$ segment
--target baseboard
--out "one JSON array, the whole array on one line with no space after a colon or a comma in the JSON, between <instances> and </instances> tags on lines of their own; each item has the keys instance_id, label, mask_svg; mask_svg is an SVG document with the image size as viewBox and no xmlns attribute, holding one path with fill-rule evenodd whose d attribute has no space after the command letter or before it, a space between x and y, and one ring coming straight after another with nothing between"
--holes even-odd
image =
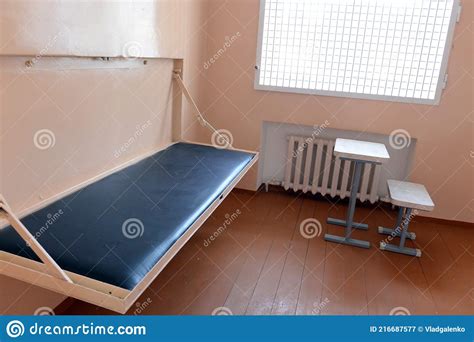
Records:
<instances>
[{"instance_id":1,"label":"baseboard","mask_svg":"<svg viewBox=\"0 0 474 342\"><path fill-rule=\"evenodd\" d=\"M423 216L417 216L416 220L420 222L427 223L439 224L444 225L454 225L458 227L469 228L474 229L474 223L471 223L462 221L450 220L438 218Z\"/></svg>"},{"instance_id":2,"label":"baseboard","mask_svg":"<svg viewBox=\"0 0 474 342\"><path fill-rule=\"evenodd\" d=\"M269 185L268 191L275 192L293 194L296 196L302 196L305 198L312 198L316 200L323 200L331 202L336 202L346 204L350 201L348 198L341 199L332 197L327 195L324 196L320 194L315 195L309 192L303 194L301 191L295 192L291 190L285 190L282 186L274 185ZM446 225L454 225L459 227L463 227L470 228L474 229L474 223L462 221L451 220L432 217L424 216L417 216L416 221L427 223L430 223ZM387 202L377 202L372 204L368 200L362 203L358 202L357 206L361 207L370 208L383 207L391 211L392 209L392 204ZM265 188L262 189L263 184L258 191L265 191ZM247 190L238 190L241 191L249 191Z\"/></svg>"}]
</instances>

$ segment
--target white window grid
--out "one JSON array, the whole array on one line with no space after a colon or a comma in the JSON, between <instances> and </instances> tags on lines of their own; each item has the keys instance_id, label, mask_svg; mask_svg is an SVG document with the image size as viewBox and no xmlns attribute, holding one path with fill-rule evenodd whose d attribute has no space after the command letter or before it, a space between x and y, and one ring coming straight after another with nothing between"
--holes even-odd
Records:
<instances>
[{"instance_id":1,"label":"white window grid","mask_svg":"<svg viewBox=\"0 0 474 342\"><path fill-rule=\"evenodd\" d=\"M261 0L255 88L264 90L406 102L426 104L438 104L447 78L447 63L452 42L454 29L460 10L459 0Z\"/></svg>"}]
</instances>

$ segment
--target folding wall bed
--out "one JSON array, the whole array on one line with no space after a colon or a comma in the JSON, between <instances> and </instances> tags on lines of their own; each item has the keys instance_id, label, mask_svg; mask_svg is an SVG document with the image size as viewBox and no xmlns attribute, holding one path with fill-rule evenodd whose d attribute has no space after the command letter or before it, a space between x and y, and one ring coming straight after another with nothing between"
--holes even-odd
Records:
<instances>
[{"instance_id":1,"label":"folding wall bed","mask_svg":"<svg viewBox=\"0 0 474 342\"><path fill-rule=\"evenodd\" d=\"M12 211L5 199L0 197L0 216L9 221L11 225L0 230L0 273L56 292L122 313L127 311L173 257L205 221L257 160L258 153L230 148L224 149L196 143L174 142L165 148L145 158L114 172L43 207L20 221ZM178 74L174 74L175 78L184 94L191 102L201 123L213 129L200 113ZM61 216L48 229L44 229L44 223L56 212L62 212Z\"/></svg>"}]
</instances>

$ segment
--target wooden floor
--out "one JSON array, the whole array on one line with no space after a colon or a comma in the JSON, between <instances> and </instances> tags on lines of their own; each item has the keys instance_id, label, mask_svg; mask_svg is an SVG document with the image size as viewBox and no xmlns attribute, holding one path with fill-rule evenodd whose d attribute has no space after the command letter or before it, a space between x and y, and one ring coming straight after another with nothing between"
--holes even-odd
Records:
<instances>
[{"instance_id":1,"label":"wooden floor","mask_svg":"<svg viewBox=\"0 0 474 342\"><path fill-rule=\"evenodd\" d=\"M417 233L416 246L423 251L423 257L417 258L380 251L377 244L386 237L377 234L377 225L393 226L396 214L387 205L375 207L357 207L356 220L369 223L369 232L361 231L354 232L355 237L372 241L372 248L367 250L325 242L323 236L326 231L341 235L344 229L327 225L325 221L328 215L344 219L346 204L278 191L252 193L235 190L178 254L130 310L128 314L163 315L207 315L218 312L230 312L235 315L300 314L324 314L387 315L394 312L408 312L412 314L474 314L473 263L474 227L461 224L454 224L415 218L410 229ZM75 300L69 307L60 311L65 314L114 314L109 311ZM310 218L317 219L322 225L322 234L308 239L301 234L300 228L303 221ZM214 240L206 243L210 236L215 236Z\"/></svg>"}]
</instances>

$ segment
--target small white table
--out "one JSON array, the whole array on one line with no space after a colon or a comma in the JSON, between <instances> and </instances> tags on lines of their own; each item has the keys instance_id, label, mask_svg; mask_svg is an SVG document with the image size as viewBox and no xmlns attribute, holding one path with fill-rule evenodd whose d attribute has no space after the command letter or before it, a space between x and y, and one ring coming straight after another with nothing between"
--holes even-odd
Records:
<instances>
[{"instance_id":1,"label":"small white table","mask_svg":"<svg viewBox=\"0 0 474 342\"><path fill-rule=\"evenodd\" d=\"M370 242L351 238L352 228L367 230L368 226L366 224L354 222L353 220L357 198L357 194L360 184L362 169L364 163L375 164L382 164L388 161L390 157L388 152L384 144L363 141L337 138L336 141L334 151L335 156L340 159L355 162L354 174L352 180L350 201L346 220L328 218L327 223L345 227L345 236L343 237L329 234L325 234L325 240L332 242L345 244L363 248L370 248Z\"/></svg>"},{"instance_id":2,"label":"small white table","mask_svg":"<svg viewBox=\"0 0 474 342\"><path fill-rule=\"evenodd\" d=\"M400 242L398 246L384 242L380 242L380 249L413 256L421 257L421 250L407 247L405 245L406 239L416 240L416 235L408 230L409 224L413 216L412 213L413 209L425 211L432 211L434 208L434 204L426 188L421 184L395 180L388 180L387 183L392 204L399 207L399 211L396 224L394 229L379 227L378 229L379 233L389 235L393 237L400 237Z\"/></svg>"}]
</instances>

